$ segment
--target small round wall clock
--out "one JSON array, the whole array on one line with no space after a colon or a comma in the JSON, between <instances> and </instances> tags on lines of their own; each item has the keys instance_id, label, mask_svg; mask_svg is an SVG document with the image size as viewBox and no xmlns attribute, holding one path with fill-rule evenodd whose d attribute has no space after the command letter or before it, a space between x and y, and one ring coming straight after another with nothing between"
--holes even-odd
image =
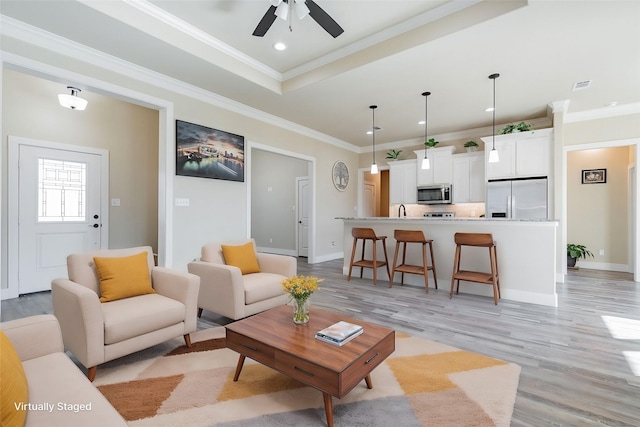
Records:
<instances>
[{"instance_id":1,"label":"small round wall clock","mask_svg":"<svg viewBox=\"0 0 640 427\"><path fill-rule=\"evenodd\" d=\"M349 181L349 171L346 164L341 161L337 161L333 166L332 172L332 176L334 185L338 191L345 191L348 185Z\"/></svg>"}]
</instances>

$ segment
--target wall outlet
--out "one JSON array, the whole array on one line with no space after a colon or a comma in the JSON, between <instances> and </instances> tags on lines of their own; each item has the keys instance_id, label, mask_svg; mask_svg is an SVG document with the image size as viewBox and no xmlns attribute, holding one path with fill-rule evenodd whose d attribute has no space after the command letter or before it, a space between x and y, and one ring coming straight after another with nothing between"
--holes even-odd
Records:
<instances>
[{"instance_id":1,"label":"wall outlet","mask_svg":"<svg viewBox=\"0 0 640 427\"><path fill-rule=\"evenodd\" d=\"M331 248L335 248L336 243L334 242L336 241L332 241L331 244Z\"/></svg>"},{"instance_id":2,"label":"wall outlet","mask_svg":"<svg viewBox=\"0 0 640 427\"><path fill-rule=\"evenodd\" d=\"M269 238L269 243L273 243L273 239L271 238Z\"/></svg>"},{"instance_id":3,"label":"wall outlet","mask_svg":"<svg viewBox=\"0 0 640 427\"><path fill-rule=\"evenodd\" d=\"M600 249L599 251L599 255L603 256L604 254L605 256L605 251L604 249Z\"/></svg>"}]
</instances>

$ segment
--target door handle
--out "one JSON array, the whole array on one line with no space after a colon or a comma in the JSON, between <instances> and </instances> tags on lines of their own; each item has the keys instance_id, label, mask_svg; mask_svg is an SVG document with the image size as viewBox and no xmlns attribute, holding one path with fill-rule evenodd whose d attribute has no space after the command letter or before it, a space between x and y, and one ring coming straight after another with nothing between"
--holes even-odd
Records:
<instances>
[{"instance_id":1,"label":"door handle","mask_svg":"<svg viewBox=\"0 0 640 427\"><path fill-rule=\"evenodd\" d=\"M94 225L89 225L89 227L95 228L99 228L100 225L96 223L92 224Z\"/></svg>"}]
</instances>

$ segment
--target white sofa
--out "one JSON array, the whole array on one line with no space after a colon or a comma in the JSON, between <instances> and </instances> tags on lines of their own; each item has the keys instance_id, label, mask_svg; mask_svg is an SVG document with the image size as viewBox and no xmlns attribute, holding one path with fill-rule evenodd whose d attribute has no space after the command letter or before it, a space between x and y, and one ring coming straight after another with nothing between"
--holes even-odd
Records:
<instances>
[{"instance_id":1,"label":"white sofa","mask_svg":"<svg viewBox=\"0 0 640 427\"><path fill-rule=\"evenodd\" d=\"M69 279L56 279L52 281L52 297L54 314L59 320L65 346L88 370L88 377L92 382L98 365L183 335L186 343L190 347L190 333L197 329L197 304L200 278L192 274L154 266L153 255L150 247L106 250L70 255L67 260ZM100 284L93 257L126 257L147 251L147 262L151 277L151 283L156 293L141 295L104 303L100 303Z\"/></svg>"},{"instance_id":2,"label":"white sofa","mask_svg":"<svg viewBox=\"0 0 640 427\"><path fill-rule=\"evenodd\" d=\"M201 247L201 261L194 261L188 264L188 271L200 277L200 290L198 300L199 312L205 309L234 320L240 319L287 303L288 295L282 288L281 283L283 279L296 275L297 269L297 260L293 257L289 256L255 252L261 272L242 275L240 268L230 265L226 265L222 249L222 243L211 243ZM223 243L227 245L241 245L254 241L250 239L240 241Z\"/></svg>"},{"instance_id":3,"label":"white sofa","mask_svg":"<svg viewBox=\"0 0 640 427\"><path fill-rule=\"evenodd\" d=\"M28 386L29 403L35 405L47 403L52 406L42 409L36 406L27 410L25 426L73 427L74 426L111 427L127 425L125 421L109 402L83 374L64 352L61 332L57 319L52 315L38 315L1 323L0 326L13 345L22 362Z\"/></svg>"}]
</instances>

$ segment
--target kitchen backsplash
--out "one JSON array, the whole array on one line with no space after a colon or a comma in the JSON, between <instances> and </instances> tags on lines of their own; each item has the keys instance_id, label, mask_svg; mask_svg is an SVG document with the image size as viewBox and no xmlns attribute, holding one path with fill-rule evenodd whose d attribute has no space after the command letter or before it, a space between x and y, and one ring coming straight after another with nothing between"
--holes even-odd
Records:
<instances>
[{"instance_id":1,"label":"kitchen backsplash","mask_svg":"<svg viewBox=\"0 0 640 427\"><path fill-rule=\"evenodd\" d=\"M416 204L405 204L407 215L409 217L421 217L428 212L454 212L456 217L479 217L485 214L485 203L462 203L460 204L426 205ZM390 217L398 217L398 210L400 205L390 205Z\"/></svg>"}]
</instances>

